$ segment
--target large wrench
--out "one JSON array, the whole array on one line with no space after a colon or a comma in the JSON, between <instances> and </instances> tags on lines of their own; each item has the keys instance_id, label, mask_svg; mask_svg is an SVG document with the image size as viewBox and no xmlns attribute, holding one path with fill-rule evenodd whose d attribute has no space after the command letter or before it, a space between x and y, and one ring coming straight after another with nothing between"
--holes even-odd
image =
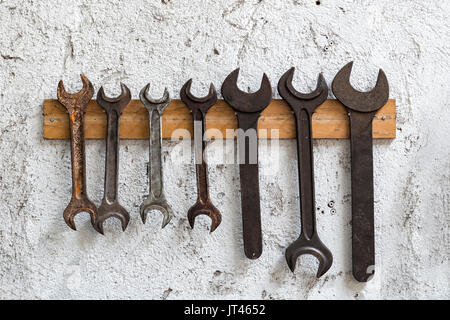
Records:
<instances>
[{"instance_id":1,"label":"large wrench","mask_svg":"<svg viewBox=\"0 0 450 320\"><path fill-rule=\"evenodd\" d=\"M354 89L350 83L350 76L354 62L350 62L337 74L333 82L333 92L336 97L348 110L351 124L352 190L352 206L353 276L360 282L367 282L372 278L375 272L374 209L373 160L373 131L372 124L377 111L385 105L389 98L389 85L385 73L380 69L376 86L371 92L361 92Z\"/></svg>"},{"instance_id":2,"label":"large wrench","mask_svg":"<svg viewBox=\"0 0 450 320\"><path fill-rule=\"evenodd\" d=\"M223 83L222 90L222 94L226 102L235 110L238 120L239 131L238 138L238 152L240 156L240 170L241 196L243 223L243 228L244 248L246 256L250 259L258 259L262 254L262 239L259 184L258 149L258 144L256 139L256 145L252 147L250 139L246 135L247 133L252 134L257 137L258 121L262 112L270 103L272 99L272 90L270 82L266 74L263 77L260 90L252 94L246 93L240 90L237 85L240 69L237 69L230 74Z\"/></svg>"},{"instance_id":3,"label":"large wrench","mask_svg":"<svg viewBox=\"0 0 450 320\"><path fill-rule=\"evenodd\" d=\"M196 168L198 198L196 203L188 212L188 219L192 228L194 228L196 216L205 215L209 217L212 221L210 233L214 232L218 227L221 224L222 218L220 211L212 204L209 193L208 165L207 165L205 152L206 146L205 140L206 126L206 115L209 109L217 103L217 93L213 84L211 84L208 96L202 98L198 98L192 95L191 91L192 79L183 86L180 93L181 99L188 107L192 112L195 125L200 124L201 126L201 138L198 134L197 130L194 132ZM199 162L201 156L201 163ZM201 142L201 149L200 146L200 140Z\"/></svg>"},{"instance_id":4,"label":"large wrench","mask_svg":"<svg viewBox=\"0 0 450 320\"><path fill-rule=\"evenodd\" d=\"M148 111L149 115L150 136L149 141L149 161L148 165L149 187L150 193L139 209L143 223L145 224L147 220L148 212L155 210L160 212L164 215L162 228L165 228L170 222L173 216L173 212L171 207L167 202L164 191L162 161L162 129L161 120L163 112L167 108L171 101L167 88L165 89L164 96L158 100L152 99L149 94L150 83L140 91L140 99Z\"/></svg>"},{"instance_id":5,"label":"large wrench","mask_svg":"<svg viewBox=\"0 0 450 320\"><path fill-rule=\"evenodd\" d=\"M76 230L74 219L76 215L82 212L86 212L90 214L92 226L95 226L95 222L97 218L97 209L95 205L89 198L87 194L86 175L85 140L85 119L84 119L88 104L94 93L94 89L90 81L84 75L80 75L84 86L78 93L72 94L67 93L62 80L58 84L57 96L59 101L67 110L69 114L70 131L71 139L72 179L72 198L68 206L64 212L64 219L68 226L74 230Z\"/></svg>"},{"instance_id":6,"label":"large wrench","mask_svg":"<svg viewBox=\"0 0 450 320\"><path fill-rule=\"evenodd\" d=\"M120 117L123 111L131 100L131 94L129 88L121 82L121 88L122 92L120 96L116 98L110 98L106 97L102 86L97 95L97 102L101 108L103 108L107 115L107 131L106 154L105 176L104 187L104 196L101 205L98 210L98 218L95 224L95 228L99 233L104 234L103 223L108 219L114 217L121 221L123 231L125 231L130 221L130 216L126 209L121 206L118 200L119 159L120 139Z\"/></svg>"},{"instance_id":7,"label":"large wrench","mask_svg":"<svg viewBox=\"0 0 450 320\"><path fill-rule=\"evenodd\" d=\"M296 119L298 151L298 161L299 181L301 212L301 225L302 231L300 237L286 250L286 258L290 268L294 273L298 257L305 254L310 254L317 258L320 263L317 275L317 279L321 277L331 268L333 261L333 257L329 249L323 244L318 235L316 226L314 168L312 128L312 116L315 111L328 97L328 86L322 74L320 74L317 87L314 92L307 94L300 93L293 87L292 82L295 68L292 68L282 76L279 82L278 89L280 94L292 109Z\"/></svg>"}]
</instances>

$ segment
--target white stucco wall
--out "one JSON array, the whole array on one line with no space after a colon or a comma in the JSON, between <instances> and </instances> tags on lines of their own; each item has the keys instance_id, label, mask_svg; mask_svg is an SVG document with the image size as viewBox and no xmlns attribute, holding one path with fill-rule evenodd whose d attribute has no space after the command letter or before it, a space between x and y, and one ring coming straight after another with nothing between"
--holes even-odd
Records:
<instances>
[{"instance_id":1,"label":"white stucco wall","mask_svg":"<svg viewBox=\"0 0 450 320\"><path fill-rule=\"evenodd\" d=\"M99 298L170 299L204 298L296 299L449 298L450 146L449 114L450 96L450 44L450 1L322 0L319 6L315 0L194 1L184 0L143 1L91 0L59 1L2 0L0 4L0 216L0 298L65 299ZM71 189L69 141L43 141L43 99L56 98L57 83L62 78L70 92L80 89L79 73L84 72L97 88L104 84L108 95L118 94L120 80L131 88L135 99L145 83L151 82L153 96L161 95L166 85L174 98L179 98L179 90L187 79L194 77L193 93L205 94L211 81L219 88L227 75L238 66L242 67L240 88L258 89L263 71L267 73L275 91L278 79L290 66L296 66L295 86L304 92L313 89L318 73L322 71L329 83L340 68L350 60L356 60L352 82L360 90L370 89L374 85L379 66L384 69L390 81L391 97L398 100L398 139L391 141L376 141L374 146L377 267L376 277L366 285L355 282L351 275L351 210L349 140L324 140L315 142L316 181L319 231L322 239L333 252L335 261L329 273L318 281L315 277L317 262L311 257L302 257L295 275L289 271L284 258L285 249L299 234L298 188L295 141L281 141L279 159L268 159L266 147L260 149L260 181L265 254L257 261L249 261L243 255L238 167L234 165L214 165L210 167L211 196L225 218L215 234L209 235L209 219L200 218L194 231L187 225L186 212L196 200L194 165L177 165L169 157L176 144L165 141L165 182L168 198L175 211L173 222L164 230L160 229L161 217L153 214L145 227L141 222L137 210L147 192L146 163L148 159L148 143L144 141L123 141L121 150L120 201L133 214L129 229L122 234L118 220L105 224L106 237L93 231L87 215L77 217L78 232L70 231L61 215L70 200ZM99 205L103 195L104 141L89 141L87 145L88 189L91 198ZM332 214L327 204L336 201L336 213Z\"/></svg>"}]
</instances>

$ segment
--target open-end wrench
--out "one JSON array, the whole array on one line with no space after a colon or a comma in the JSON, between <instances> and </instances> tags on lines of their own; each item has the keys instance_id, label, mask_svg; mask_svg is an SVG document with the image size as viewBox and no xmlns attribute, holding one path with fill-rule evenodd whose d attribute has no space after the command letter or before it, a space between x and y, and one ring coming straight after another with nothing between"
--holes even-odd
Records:
<instances>
[{"instance_id":1,"label":"open-end wrench","mask_svg":"<svg viewBox=\"0 0 450 320\"><path fill-rule=\"evenodd\" d=\"M101 108L103 108L107 116L107 129L106 152L105 178L104 187L104 196L101 205L98 210L98 218L94 226L99 233L104 234L103 223L108 219L114 217L121 221L123 231L125 231L130 221L130 216L127 210L121 206L118 200L119 159L120 145L120 117L123 111L131 100L131 94L129 88L121 82L121 95L116 98L110 98L105 96L103 87L101 87L97 95L97 102Z\"/></svg>"},{"instance_id":2,"label":"open-end wrench","mask_svg":"<svg viewBox=\"0 0 450 320\"><path fill-rule=\"evenodd\" d=\"M240 162L241 201L242 205L243 227L244 249L246 256L250 259L258 259L262 254L262 239L259 184L258 151L257 141L255 146L251 146L250 138L247 133L252 132L257 138L258 121L262 112L270 103L272 99L272 90L270 82L266 74L263 77L260 90L252 94L246 93L240 90L237 85L240 69L237 69L230 74L223 83L222 90L222 94L226 102L235 110L238 120L239 133L238 136L238 150ZM249 154L251 149L253 154Z\"/></svg>"},{"instance_id":3,"label":"open-end wrench","mask_svg":"<svg viewBox=\"0 0 450 320\"><path fill-rule=\"evenodd\" d=\"M198 98L192 95L191 91L192 79L191 79L182 87L180 94L182 100L192 112L195 125L201 125L201 136L198 136L200 131L194 129L195 151L197 183L198 198L196 203L188 212L188 219L191 227L194 228L196 218L201 215L206 215L212 220L211 229L211 233L215 231L221 223L222 219L220 211L212 204L209 193L208 165L207 164L205 152L206 146L205 138L206 128L206 115L209 109L217 103L217 93L213 84L211 84L208 96L202 98ZM200 140L201 142L201 149L200 146Z\"/></svg>"},{"instance_id":4,"label":"open-end wrench","mask_svg":"<svg viewBox=\"0 0 450 320\"><path fill-rule=\"evenodd\" d=\"M341 69L335 78L332 87L334 95L348 109L351 126L351 151L352 201L353 275L360 282L368 282L375 273L374 213L373 154L373 121L377 111L385 105L389 98L389 84L384 72L380 69L376 86L371 92L361 92L354 89L350 83L353 61Z\"/></svg>"},{"instance_id":5,"label":"open-end wrench","mask_svg":"<svg viewBox=\"0 0 450 320\"><path fill-rule=\"evenodd\" d=\"M57 94L59 102L67 109L69 116L71 143L72 175L72 198L68 206L64 212L64 219L68 226L74 230L76 230L74 219L76 215L82 212L86 212L90 214L92 226L95 226L95 222L97 218L97 209L95 205L89 198L87 194L86 175L85 140L85 115L88 104L94 93L94 89L90 81L84 75L80 75L84 86L78 93L72 94L67 93L64 86L63 81L59 82Z\"/></svg>"},{"instance_id":6,"label":"open-end wrench","mask_svg":"<svg viewBox=\"0 0 450 320\"><path fill-rule=\"evenodd\" d=\"M316 90L308 94L299 93L293 86L291 82L296 68L292 68L281 77L278 86L279 93L292 109L296 119L298 150L298 161L299 181L301 212L301 225L302 231L299 239L289 246L286 252L286 258L290 268L294 273L298 257L305 254L310 254L317 258L320 263L317 275L318 278L322 277L331 267L333 262L333 257L329 249L323 244L318 235L316 226L314 168L312 128L312 116L315 111L328 97L328 86L322 74L320 74Z\"/></svg>"},{"instance_id":7,"label":"open-end wrench","mask_svg":"<svg viewBox=\"0 0 450 320\"><path fill-rule=\"evenodd\" d=\"M150 83L140 91L140 99L148 111L149 115L150 138L149 139L149 161L148 165L149 187L149 195L140 207L140 212L143 223L146 223L149 211L159 211L164 215L162 228L165 228L170 222L173 216L173 212L171 207L167 202L164 191L162 161L162 129L161 120L163 112L167 108L171 101L167 87L165 90L163 97L157 100L151 98L149 93Z\"/></svg>"}]
</instances>

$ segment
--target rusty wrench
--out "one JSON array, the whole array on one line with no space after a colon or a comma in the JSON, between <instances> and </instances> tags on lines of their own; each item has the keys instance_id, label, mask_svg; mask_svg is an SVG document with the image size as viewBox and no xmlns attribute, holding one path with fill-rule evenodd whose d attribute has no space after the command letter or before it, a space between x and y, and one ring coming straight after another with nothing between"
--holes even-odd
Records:
<instances>
[{"instance_id":1,"label":"rusty wrench","mask_svg":"<svg viewBox=\"0 0 450 320\"><path fill-rule=\"evenodd\" d=\"M85 138L85 115L88 104L94 93L94 89L90 81L83 75L81 76L83 87L78 93L72 94L67 93L62 80L58 84L57 96L59 101L67 110L69 114L70 131L71 139L72 179L72 198L68 206L64 212L64 219L68 226L74 230L76 230L74 219L76 215L82 212L90 213L92 226L95 226L95 222L97 218L97 209L95 205L89 198L87 194L86 175Z\"/></svg>"},{"instance_id":2,"label":"rusty wrench","mask_svg":"<svg viewBox=\"0 0 450 320\"><path fill-rule=\"evenodd\" d=\"M198 136L198 131L194 130L196 169L197 180L198 198L196 203L188 212L188 219L192 228L194 228L196 218L200 215L206 215L212 220L211 233L215 231L221 223L222 217L218 209L212 204L209 193L208 165L207 165L205 152L206 146L205 140L206 126L206 115L209 109L217 103L217 93L213 84L211 84L208 96L202 98L198 98L192 95L191 91L192 79L183 86L180 93L181 99L188 107L192 112L195 125L201 125L201 137ZM201 155L200 152L200 140L201 142Z\"/></svg>"},{"instance_id":3,"label":"rusty wrench","mask_svg":"<svg viewBox=\"0 0 450 320\"><path fill-rule=\"evenodd\" d=\"M140 208L141 217L144 224L145 224L147 220L148 212L155 210L161 212L164 216L162 228L165 228L170 222L173 216L173 212L171 207L167 202L164 191L162 161L162 129L161 120L163 112L167 108L171 101L167 88L165 90L163 97L157 100L151 98L149 94L150 84L149 84L140 91L140 99L146 108L149 114L150 137L149 140L149 161L148 165L149 187L149 194L147 198L143 203Z\"/></svg>"},{"instance_id":4,"label":"rusty wrench","mask_svg":"<svg viewBox=\"0 0 450 320\"><path fill-rule=\"evenodd\" d=\"M240 69L237 69L230 74L223 83L222 90L222 94L226 102L235 110L238 120L239 131L238 136L238 150L240 162L241 201L242 205L243 227L244 249L246 256L250 259L258 259L262 254L262 239L259 184L258 151L257 131L259 119L263 110L269 105L272 99L272 90L270 82L266 74L263 77L260 90L252 94L246 93L240 90L237 85ZM253 134L256 139L256 146L251 146L250 137L246 134Z\"/></svg>"},{"instance_id":5,"label":"rusty wrench","mask_svg":"<svg viewBox=\"0 0 450 320\"><path fill-rule=\"evenodd\" d=\"M119 159L120 143L120 116L125 108L131 100L131 94L129 88L121 82L121 95L116 98L110 98L105 96L103 87L101 87L97 95L97 102L102 109L106 112L107 118L106 160L105 171L104 196L101 205L98 210L98 218L95 224L95 228L99 233L104 234L103 223L108 219L114 217L121 221L123 231L125 231L130 221L130 216L126 209L121 206L118 200Z\"/></svg>"},{"instance_id":6,"label":"rusty wrench","mask_svg":"<svg viewBox=\"0 0 450 320\"><path fill-rule=\"evenodd\" d=\"M281 77L278 86L279 93L292 109L295 116L297 129L299 183L301 211L301 225L302 231L300 237L286 250L286 258L290 268L294 273L298 257L305 254L310 254L317 258L320 263L317 275L317 279L321 277L331 268L333 261L333 257L329 249L323 244L318 235L316 226L314 168L312 128L312 116L315 111L328 97L328 86L322 74L320 74L317 87L314 92L307 94L300 93L293 87L292 82L295 68L292 68Z\"/></svg>"},{"instance_id":7,"label":"rusty wrench","mask_svg":"<svg viewBox=\"0 0 450 320\"><path fill-rule=\"evenodd\" d=\"M389 98L389 84L384 72L380 69L376 86L371 92L361 92L354 89L349 82L353 64L352 61L339 71L333 82L333 92L336 97L347 109L349 113L351 132L352 202L353 276L360 282L367 282L372 278L375 272L374 209L373 160L373 132L372 123L376 114L387 102Z\"/></svg>"}]
</instances>

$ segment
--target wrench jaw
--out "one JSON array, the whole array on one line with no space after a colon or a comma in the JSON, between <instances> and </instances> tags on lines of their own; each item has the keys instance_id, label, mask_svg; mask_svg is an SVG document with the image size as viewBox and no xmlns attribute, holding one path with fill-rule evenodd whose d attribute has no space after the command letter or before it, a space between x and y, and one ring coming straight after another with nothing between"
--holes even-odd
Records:
<instances>
[{"instance_id":1,"label":"wrench jaw","mask_svg":"<svg viewBox=\"0 0 450 320\"><path fill-rule=\"evenodd\" d=\"M332 84L333 92L337 99L348 108L354 111L367 113L370 112L375 112L382 108L387 102L389 98L389 84L386 75L381 68L379 72L376 86L369 92L362 92L353 88L350 82L350 78L353 66L353 62L350 62L339 71Z\"/></svg>"},{"instance_id":2,"label":"wrench jaw","mask_svg":"<svg viewBox=\"0 0 450 320\"><path fill-rule=\"evenodd\" d=\"M103 201L101 205L98 210L98 216L95 222L94 227L96 231L103 235L104 235L104 230L103 225L105 221L111 218L116 218L121 221L122 229L124 233L127 228L130 221L130 216L127 210L121 206L118 202L110 203Z\"/></svg>"},{"instance_id":3,"label":"wrench jaw","mask_svg":"<svg viewBox=\"0 0 450 320\"><path fill-rule=\"evenodd\" d=\"M75 231L77 230L76 225L74 220L77 215L85 212L90 214L91 223L94 227L98 217L98 210L95 204L88 198L86 197L83 199L72 198L72 199L68 206L65 210L63 216L66 223L71 229Z\"/></svg>"},{"instance_id":4,"label":"wrench jaw","mask_svg":"<svg viewBox=\"0 0 450 320\"><path fill-rule=\"evenodd\" d=\"M173 211L171 207L164 198L159 200L149 197L143 203L140 208L140 213L143 223L146 224L149 212L154 211L158 211L163 214L163 218L162 229L164 229L171 221L173 217Z\"/></svg>"},{"instance_id":5,"label":"wrench jaw","mask_svg":"<svg viewBox=\"0 0 450 320\"><path fill-rule=\"evenodd\" d=\"M331 267L333 263L333 257L330 251L322 242L316 235L311 239L307 239L303 234L299 239L289 246L286 252L286 259L289 267L292 272L295 272L297 261L300 256L309 254L315 257L319 262L319 266L317 274L317 278L321 278L325 274L326 274Z\"/></svg>"},{"instance_id":6,"label":"wrench jaw","mask_svg":"<svg viewBox=\"0 0 450 320\"><path fill-rule=\"evenodd\" d=\"M158 99L153 99L150 95L150 88L151 86L149 82L140 92L140 99L148 111L150 113L154 111L155 109L159 112L160 116L162 115L165 110L169 105L171 101L170 95L168 90L166 87L162 98Z\"/></svg>"},{"instance_id":7,"label":"wrench jaw","mask_svg":"<svg viewBox=\"0 0 450 320\"><path fill-rule=\"evenodd\" d=\"M195 225L195 221L198 216L203 215L210 217L212 222L210 232L213 233L220 225L222 221L222 217L220 212L212 203L209 199L205 202L203 202L199 199L195 205L188 211L188 218L191 228L194 229Z\"/></svg>"},{"instance_id":8,"label":"wrench jaw","mask_svg":"<svg viewBox=\"0 0 450 320\"><path fill-rule=\"evenodd\" d=\"M295 71L295 67L293 67L284 74L281 78L278 85L278 90L280 94L283 98L296 113L303 108L307 109L309 113L313 113L317 107L324 103L328 97L329 90L325 79L322 73L320 73L318 78L317 85L316 89L312 92L307 94L299 92L295 89L292 83Z\"/></svg>"},{"instance_id":9,"label":"wrench jaw","mask_svg":"<svg viewBox=\"0 0 450 320\"><path fill-rule=\"evenodd\" d=\"M88 104L92 97L94 93L94 88L92 84L85 75L81 74L81 78L83 85L82 89L78 92L73 94L68 93L65 88L64 84L62 80L58 83L57 95L59 102L67 109L70 114L76 111L85 112Z\"/></svg>"},{"instance_id":10,"label":"wrench jaw","mask_svg":"<svg viewBox=\"0 0 450 320\"><path fill-rule=\"evenodd\" d=\"M129 88L125 84L121 83L121 95L115 98L110 98L106 96L103 87L100 88L97 95L97 102L107 113L111 112L115 112L119 115L121 115L124 109L129 103L131 100L131 93Z\"/></svg>"},{"instance_id":11,"label":"wrench jaw","mask_svg":"<svg viewBox=\"0 0 450 320\"><path fill-rule=\"evenodd\" d=\"M217 96L217 92L214 85L211 83L209 92L207 96L201 98L194 96L191 92L191 88L193 80L194 79L190 79L182 88L180 92L181 99L187 106L191 111L195 111L193 106L201 111L204 116L212 106L215 105L218 99Z\"/></svg>"},{"instance_id":12,"label":"wrench jaw","mask_svg":"<svg viewBox=\"0 0 450 320\"><path fill-rule=\"evenodd\" d=\"M265 73L263 76L260 89L254 93L246 93L239 89L237 82L239 77L240 69L238 68L229 75L225 80L222 86L222 94L227 103L232 106L236 110L242 112L249 112L253 113L260 112L267 108L272 100L272 89L270 81L267 75Z\"/></svg>"}]
</instances>

